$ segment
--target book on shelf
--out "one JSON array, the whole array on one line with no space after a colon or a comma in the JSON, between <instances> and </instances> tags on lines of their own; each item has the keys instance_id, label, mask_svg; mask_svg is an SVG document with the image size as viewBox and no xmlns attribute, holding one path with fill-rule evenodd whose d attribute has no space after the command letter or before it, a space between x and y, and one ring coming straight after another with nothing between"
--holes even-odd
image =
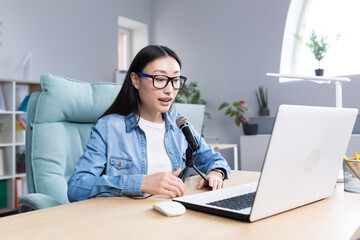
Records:
<instances>
[{"instance_id":1,"label":"book on shelf","mask_svg":"<svg viewBox=\"0 0 360 240\"><path fill-rule=\"evenodd\" d=\"M0 208L4 208L7 207L7 191L6 180L0 180Z\"/></svg>"},{"instance_id":2,"label":"book on shelf","mask_svg":"<svg viewBox=\"0 0 360 240\"><path fill-rule=\"evenodd\" d=\"M4 159L3 150L4 149L0 148L0 176L6 175L5 174L5 168Z\"/></svg>"},{"instance_id":3,"label":"book on shelf","mask_svg":"<svg viewBox=\"0 0 360 240\"><path fill-rule=\"evenodd\" d=\"M26 119L16 119L16 131L23 130L27 129L26 128Z\"/></svg>"},{"instance_id":4,"label":"book on shelf","mask_svg":"<svg viewBox=\"0 0 360 240\"><path fill-rule=\"evenodd\" d=\"M26 133L25 131L26 127L26 120L24 119L16 119L16 123L15 127L16 131L15 134L15 138L17 143L25 143L25 139Z\"/></svg>"},{"instance_id":5,"label":"book on shelf","mask_svg":"<svg viewBox=\"0 0 360 240\"><path fill-rule=\"evenodd\" d=\"M23 100L18 109L18 111L21 111L26 112L27 110L29 100L30 96L31 95L27 95Z\"/></svg>"},{"instance_id":6,"label":"book on shelf","mask_svg":"<svg viewBox=\"0 0 360 240\"><path fill-rule=\"evenodd\" d=\"M3 94L1 84L0 86L0 111L6 111L5 102Z\"/></svg>"},{"instance_id":7,"label":"book on shelf","mask_svg":"<svg viewBox=\"0 0 360 240\"><path fill-rule=\"evenodd\" d=\"M19 204L18 201L24 194L24 186L23 179L21 178L15 178L15 207L18 208L19 208Z\"/></svg>"}]
</instances>

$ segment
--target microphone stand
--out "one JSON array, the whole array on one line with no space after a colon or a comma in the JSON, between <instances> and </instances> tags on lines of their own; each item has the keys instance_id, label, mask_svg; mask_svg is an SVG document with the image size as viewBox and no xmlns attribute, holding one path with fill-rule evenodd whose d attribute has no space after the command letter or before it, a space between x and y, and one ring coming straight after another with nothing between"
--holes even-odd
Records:
<instances>
[{"instance_id":1,"label":"microphone stand","mask_svg":"<svg viewBox=\"0 0 360 240\"><path fill-rule=\"evenodd\" d=\"M199 171L196 166L193 165L195 160L193 160L193 154L194 152L189 146L186 151L186 158L185 163L186 167L182 170L178 177L181 178L184 183L187 177L188 171L192 168L208 183L209 183L207 178L204 175L204 174Z\"/></svg>"}]
</instances>

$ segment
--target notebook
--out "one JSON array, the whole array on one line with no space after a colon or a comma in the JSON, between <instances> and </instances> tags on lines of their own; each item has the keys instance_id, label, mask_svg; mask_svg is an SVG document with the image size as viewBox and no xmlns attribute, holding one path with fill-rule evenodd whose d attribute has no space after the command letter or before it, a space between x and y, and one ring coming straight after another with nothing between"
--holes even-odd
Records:
<instances>
[{"instance_id":1,"label":"notebook","mask_svg":"<svg viewBox=\"0 0 360 240\"><path fill-rule=\"evenodd\" d=\"M259 182L247 184L175 198L173 200L181 203L187 208L230 218L252 222L261 219L323 199L332 195L345 152L347 148L358 111L357 109L288 105L279 105L272 133L263 165ZM250 198L248 206L243 203ZM231 206L223 207L224 202ZM239 203L235 198L241 198Z\"/></svg>"}]
</instances>

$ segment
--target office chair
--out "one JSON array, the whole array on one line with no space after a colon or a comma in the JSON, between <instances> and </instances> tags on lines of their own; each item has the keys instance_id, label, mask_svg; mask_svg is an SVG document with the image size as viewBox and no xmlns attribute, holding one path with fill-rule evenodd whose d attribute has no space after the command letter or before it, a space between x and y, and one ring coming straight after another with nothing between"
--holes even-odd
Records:
<instances>
[{"instance_id":1,"label":"office chair","mask_svg":"<svg viewBox=\"0 0 360 240\"><path fill-rule=\"evenodd\" d=\"M67 182L72 174L79 159L83 153L87 142L90 136L91 128L96 120L100 117L113 102L121 88L121 84L117 83L87 83L49 74L43 74L40 80L42 92L35 92L31 95L28 106L25 149L26 153L26 166L28 194L19 199L19 212L25 212L59 205L69 203L67 195Z\"/></svg>"}]
</instances>

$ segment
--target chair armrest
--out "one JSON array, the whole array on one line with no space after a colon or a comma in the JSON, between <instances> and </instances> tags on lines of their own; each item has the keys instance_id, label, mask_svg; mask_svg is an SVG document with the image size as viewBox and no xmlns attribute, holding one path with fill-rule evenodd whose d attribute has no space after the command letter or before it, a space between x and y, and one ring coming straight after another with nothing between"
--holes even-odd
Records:
<instances>
[{"instance_id":1,"label":"chair armrest","mask_svg":"<svg viewBox=\"0 0 360 240\"><path fill-rule=\"evenodd\" d=\"M53 198L47 195L39 193L32 193L30 194L25 195L18 200L20 206L19 208L19 212L21 213L35 210L47 208L60 205L62 204Z\"/></svg>"}]
</instances>

